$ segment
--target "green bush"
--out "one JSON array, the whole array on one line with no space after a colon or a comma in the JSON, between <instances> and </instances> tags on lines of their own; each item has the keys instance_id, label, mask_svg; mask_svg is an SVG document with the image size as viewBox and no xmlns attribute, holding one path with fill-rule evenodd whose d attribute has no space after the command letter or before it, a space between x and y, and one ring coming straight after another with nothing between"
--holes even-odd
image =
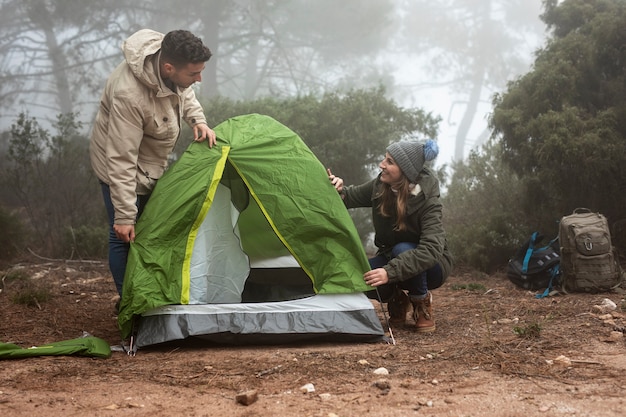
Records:
<instances>
[{"instance_id":1,"label":"green bush","mask_svg":"<svg viewBox=\"0 0 626 417\"><path fill-rule=\"evenodd\" d=\"M458 264L465 265L483 272L491 273L505 266L509 259L534 230L533 220L526 217L522 209L525 198L524 188L518 178L506 165L501 162L499 146L486 145L481 152L473 151L467 161L455 164L453 175L444 200L445 216L444 220L449 242ZM552 231L545 231L546 235Z\"/></svg>"},{"instance_id":2,"label":"green bush","mask_svg":"<svg viewBox=\"0 0 626 417\"><path fill-rule=\"evenodd\" d=\"M14 258L24 247L26 232L26 228L24 224L17 215L8 211L5 207L0 206L0 230L2 230L3 235L0 241L0 261L8 261Z\"/></svg>"},{"instance_id":3,"label":"green bush","mask_svg":"<svg viewBox=\"0 0 626 417\"><path fill-rule=\"evenodd\" d=\"M96 259L102 259L108 257L108 236L109 230L107 225L96 225L92 226L84 225L77 228L66 228L63 239L64 256L67 258L76 258L83 259L87 258Z\"/></svg>"}]
</instances>

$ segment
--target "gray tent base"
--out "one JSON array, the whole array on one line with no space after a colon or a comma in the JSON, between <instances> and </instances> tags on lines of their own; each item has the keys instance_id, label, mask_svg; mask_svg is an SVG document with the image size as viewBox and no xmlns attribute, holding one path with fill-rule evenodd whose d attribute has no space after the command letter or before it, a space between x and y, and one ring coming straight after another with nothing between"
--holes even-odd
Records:
<instances>
[{"instance_id":1,"label":"gray tent base","mask_svg":"<svg viewBox=\"0 0 626 417\"><path fill-rule=\"evenodd\" d=\"M141 316L136 337L137 348L185 339L200 339L214 343L231 344L280 344L310 341L331 342L373 342L383 340L384 334L380 321L370 300L362 293L350 294L320 294L290 301L225 304L178 305L163 306L145 313Z\"/></svg>"}]
</instances>

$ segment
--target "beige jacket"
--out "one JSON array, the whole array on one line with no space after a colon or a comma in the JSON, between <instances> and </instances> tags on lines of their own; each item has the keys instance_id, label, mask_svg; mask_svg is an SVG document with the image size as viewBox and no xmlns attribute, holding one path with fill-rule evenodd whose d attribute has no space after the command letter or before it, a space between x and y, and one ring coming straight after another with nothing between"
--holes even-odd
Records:
<instances>
[{"instance_id":1,"label":"beige jacket","mask_svg":"<svg viewBox=\"0 0 626 417\"><path fill-rule=\"evenodd\" d=\"M192 88L171 90L164 84L159 73L159 60L161 41L165 35L145 28L130 36L122 45L125 60L112 73L106 83L93 129L90 145L91 164L98 178L110 186L111 196L115 211L115 224L135 224L137 212L136 201L138 194L149 194L166 169L168 158L180 134L181 121L185 120L190 126L207 121Z\"/></svg>"}]
</instances>

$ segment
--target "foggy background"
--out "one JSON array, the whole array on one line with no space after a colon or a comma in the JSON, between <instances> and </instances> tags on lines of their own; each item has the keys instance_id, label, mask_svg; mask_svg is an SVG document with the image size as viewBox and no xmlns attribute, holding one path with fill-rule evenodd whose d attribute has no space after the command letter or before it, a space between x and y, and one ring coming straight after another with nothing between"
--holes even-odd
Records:
<instances>
[{"instance_id":1,"label":"foggy background","mask_svg":"<svg viewBox=\"0 0 626 417\"><path fill-rule=\"evenodd\" d=\"M295 0L267 1L245 0L138 0L130 3L119 0L0 0L0 231L0 261L31 251L66 259L106 257L108 229L101 193L88 159L89 131L106 78L122 59L121 42L142 27L164 32L186 28L202 38L214 53L203 74L203 82L195 87L211 127L240 114L259 113L271 116L298 134L322 163L349 184L360 184L372 178L388 144L398 140L437 138L441 151L434 167L442 187L446 235L457 261L489 273L502 267L534 230L553 237L560 218L580 206L602 213L613 223L613 235L626 254L626 170L625 32L626 0ZM366 247L372 229L371 214L365 208L349 211ZM191 139L191 130L184 126L171 160L183 153Z\"/></svg>"},{"instance_id":2,"label":"foggy background","mask_svg":"<svg viewBox=\"0 0 626 417\"><path fill-rule=\"evenodd\" d=\"M439 129L440 156L437 165L464 158L471 148L483 143L488 137L486 118L491 108L491 95L505 88L507 82L526 72L534 59L533 53L545 41L545 27L540 18L542 0L315 0L289 0L267 1L243 0L135 1L131 3L119 0L0 0L0 131L6 131L22 111L37 119L44 126L59 114L73 112L89 127L106 77L122 59L120 42L140 28L150 28L164 33L174 29L187 29L199 36L214 54L204 71L202 84L195 87L200 100L221 96L243 101L265 97L291 97L383 85L388 97L407 108L419 108L441 118Z\"/></svg>"}]
</instances>

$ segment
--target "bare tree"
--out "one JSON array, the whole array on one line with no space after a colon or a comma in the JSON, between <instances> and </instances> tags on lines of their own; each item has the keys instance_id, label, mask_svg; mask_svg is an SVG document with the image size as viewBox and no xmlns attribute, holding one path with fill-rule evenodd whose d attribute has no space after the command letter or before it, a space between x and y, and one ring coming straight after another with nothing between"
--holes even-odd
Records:
<instances>
[{"instance_id":1,"label":"bare tree","mask_svg":"<svg viewBox=\"0 0 626 417\"><path fill-rule=\"evenodd\" d=\"M86 0L79 2L68 0L0 0L0 107L5 115L13 118L26 108L32 114L45 114L50 118L59 114L71 113L80 109L87 95L100 88L104 68L111 67L107 63L111 58L119 56L119 48L112 48L123 36L128 18L120 15L121 0Z\"/></svg>"},{"instance_id":2,"label":"bare tree","mask_svg":"<svg viewBox=\"0 0 626 417\"><path fill-rule=\"evenodd\" d=\"M402 8L405 12L405 43L410 53L418 53L429 57L426 66L433 79L413 87L418 88L436 85L449 87L451 91L466 97L463 103L463 114L456 133L454 160L463 160L465 147L470 140L469 132L481 103L490 103L490 95L504 88L507 82L516 77L528 68L532 58L528 49L533 39L541 38L544 26L539 19L541 0L443 0L435 2L423 0L403 0ZM482 133L477 139L489 136Z\"/></svg>"},{"instance_id":3,"label":"bare tree","mask_svg":"<svg viewBox=\"0 0 626 417\"><path fill-rule=\"evenodd\" d=\"M214 57L209 61L200 90L203 97L220 95L243 100L264 96L286 96L322 92L344 80L347 87L357 86L359 79L353 77L354 73L369 74L371 80L385 76L373 63L378 53L388 44L395 30L392 20L394 9L393 0L347 0L340 2L332 0L318 0L314 2L303 0L240 0L236 1L218 0L192 0L185 3L186 7L173 10L168 0L152 0L133 4L146 10L144 25L163 32L183 28L198 34L214 53Z\"/></svg>"},{"instance_id":4,"label":"bare tree","mask_svg":"<svg viewBox=\"0 0 626 417\"><path fill-rule=\"evenodd\" d=\"M119 46L123 40L139 28L147 27L164 33L174 29L187 29L199 35L215 54L209 62L198 92L206 98L220 95L243 100L264 96L283 97L313 93L320 94L339 85L345 88L371 86L390 79L388 72L376 62L376 56L388 44L395 29L393 0L347 0L340 2L329 0L308 1L304 0L187 0L183 7L173 7L169 0L140 0L130 3L119 0L0 0L0 108L4 116L13 119L24 110L40 120L95 107L104 81L112 69L123 59Z\"/></svg>"}]
</instances>

